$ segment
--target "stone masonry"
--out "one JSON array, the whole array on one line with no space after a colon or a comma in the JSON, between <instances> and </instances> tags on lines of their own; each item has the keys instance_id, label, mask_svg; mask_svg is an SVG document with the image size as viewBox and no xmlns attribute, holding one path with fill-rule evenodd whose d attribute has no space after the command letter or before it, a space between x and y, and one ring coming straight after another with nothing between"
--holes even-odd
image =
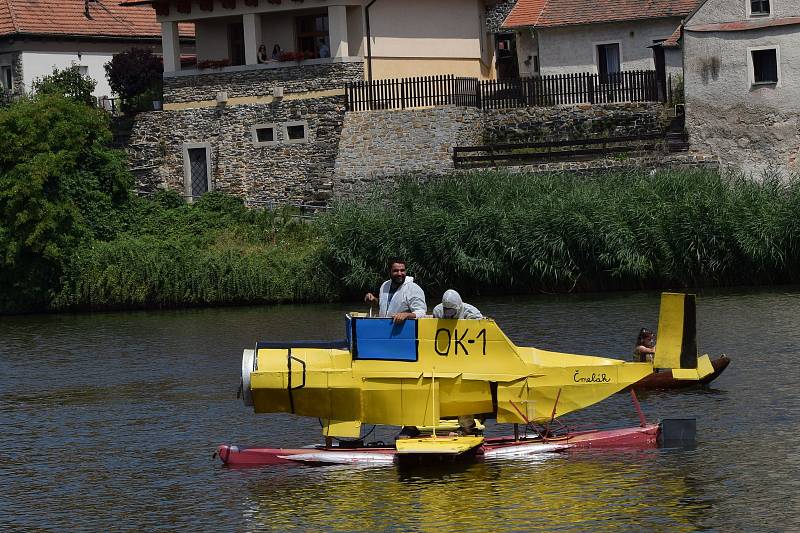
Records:
<instances>
[{"instance_id":1,"label":"stone masonry","mask_svg":"<svg viewBox=\"0 0 800 533\"><path fill-rule=\"evenodd\" d=\"M333 187L332 176L345 109L343 96L261 104L238 105L223 109L206 108L138 114L129 149L131 162L140 192L148 193L160 188L171 188L184 193L183 144L188 143L210 143L213 189L244 197L248 205L262 205L273 202L306 203L324 203L331 196ZM287 143L280 125L288 122L303 122L307 124L308 142ZM275 124L277 143L267 146L255 145L251 127L258 124Z\"/></svg>"},{"instance_id":2,"label":"stone masonry","mask_svg":"<svg viewBox=\"0 0 800 533\"><path fill-rule=\"evenodd\" d=\"M481 144L481 113L478 109L469 107L444 106L429 109L355 112L346 115L335 167L335 185L337 194L351 194L382 182L393 181L395 177L412 175L428 177L440 176L453 170L452 146Z\"/></svg>"},{"instance_id":3,"label":"stone masonry","mask_svg":"<svg viewBox=\"0 0 800 533\"><path fill-rule=\"evenodd\" d=\"M344 120L334 175L334 191L335 195L350 196L375 186L393 183L395 178L403 176L433 177L453 173L452 146L471 146L489 144L527 142L600 136L620 136L663 132L662 105L646 104L612 104L591 106L587 105L507 109L481 111L475 108L450 106L428 109L347 113ZM653 157L618 160L544 163L510 170L541 171L578 171L626 166L657 166ZM708 164L706 157L694 156L689 161L673 157L670 164Z\"/></svg>"},{"instance_id":4,"label":"stone masonry","mask_svg":"<svg viewBox=\"0 0 800 533\"><path fill-rule=\"evenodd\" d=\"M220 91L227 91L228 98L271 95L274 87L281 86L286 94L310 91L317 91L338 89L342 90L346 82L363 80L363 62L347 62L343 63L308 64L288 63L285 67L227 72L211 72L188 76L164 77L164 103L179 103L214 100Z\"/></svg>"},{"instance_id":5,"label":"stone masonry","mask_svg":"<svg viewBox=\"0 0 800 533\"><path fill-rule=\"evenodd\" d=\"M500 33L504 31L500 27L510 12L516 4L516 0L500 0L495 4L490 6L486 6L486 21L487 31L491 33Z\"/></svg>"},{"instance_id":6,"label":"stone masonry","mask_svg":"<svg viewBox=\"0 0 800 533\"><path fill-rule=\"evenodd\" d=\"M562 106L556 107L529 107L512 109L488 110L483 116L483 144L518 143L596 137L627 136L663 132L664 124L661 117L663 106L658 103L621 103L619 104Z\"/></svg>"}]
</instances>

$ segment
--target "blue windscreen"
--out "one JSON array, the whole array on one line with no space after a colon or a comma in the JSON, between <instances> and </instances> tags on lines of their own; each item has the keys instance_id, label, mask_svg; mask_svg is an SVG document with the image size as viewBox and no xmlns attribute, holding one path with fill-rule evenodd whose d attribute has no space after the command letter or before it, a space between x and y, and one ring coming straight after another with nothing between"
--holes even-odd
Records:
<instances>
[{"instance_id":1,"label":"blue windscreen","mask_svg":"<svg viewBox=\"0 0 800 533\"><path fill-rule=\"evenodd\" d=\"M353 358L361 360L382 360L417 361L417 320L408 320L401 324L394 324L390 318L353 318L354 329L353 331L354 343Z\"/></svg>"}]
</instances>

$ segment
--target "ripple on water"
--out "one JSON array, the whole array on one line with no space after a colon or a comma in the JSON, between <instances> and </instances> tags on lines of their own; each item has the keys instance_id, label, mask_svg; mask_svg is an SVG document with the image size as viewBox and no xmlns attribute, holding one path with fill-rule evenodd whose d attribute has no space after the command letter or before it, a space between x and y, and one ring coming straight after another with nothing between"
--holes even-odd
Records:
<instances>
[{"instance_id":1,"label":"ripple on water","mask_svg":"<svg viewBox=\"0 0 800 533\"><path fill-rule=\"evenodd\" d=\"M286 415L255 415L235 399L241 351L258 339L341 337L343 306L302 306L14 317L4 318L0 336L0 489L4 494L0 527L95 530L122 529L308 530L337 531L390 530L631 531L652 530L797 530L800 487L796 429L800 422L800 393L795 381L800 336L798 292L780 291L704 291L698 303L699 346L704 352L729 354L734 361L712 389L640 395L647 417L697 417L697 447L687 450L554 454L531 461L500 461L427 469L329 467L317 468L228 469L211 460L215 445L224 442L297 446L318 440L319 422ZM646 292L595 295L487 298L471 301L496 320L516 342L566 352L628 355L638 328L657 323L658 293ZM628 395L620 395L565 418L573 426L636 424ZM377 438L390 440L395 429L378 429ZM502 431L489 423L490 434Z\"/></svg>"}]
</instances>

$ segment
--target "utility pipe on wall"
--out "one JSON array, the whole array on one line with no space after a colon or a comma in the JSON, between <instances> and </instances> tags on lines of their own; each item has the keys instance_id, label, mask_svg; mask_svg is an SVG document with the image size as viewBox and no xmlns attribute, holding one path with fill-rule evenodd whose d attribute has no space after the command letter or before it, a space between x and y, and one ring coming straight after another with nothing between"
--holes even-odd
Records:
<instances>
[{"instance_id":1,"label":"utility pipe on wall","mask_svg":"<svg viewBox=\"0 0 800 533\"><path fill-rule=\"evenodd\" d=\"M372 0L365 6L365 19L367 42L367 77L371 88L372 74L372 68L371 39L371 33L369 11L370 7L378 0Z\"/></svg>"}]
</instances>

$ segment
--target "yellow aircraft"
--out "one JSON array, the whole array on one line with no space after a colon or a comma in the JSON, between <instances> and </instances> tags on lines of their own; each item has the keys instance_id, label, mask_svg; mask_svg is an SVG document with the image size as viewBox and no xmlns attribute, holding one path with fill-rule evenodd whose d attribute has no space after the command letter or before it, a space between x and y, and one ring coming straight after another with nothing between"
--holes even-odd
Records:
<instances>
[{"instance_id":1,"label":"yellow aircraft","mask_svg":"<svg viewBox=\"0 0 800 533\"><path fill-rule=\"evenodd\" d=\"M442 418L481 414L496 418L498 423L545 423L558 416L592 405L653 373L656 368L672 369L674 379L698 380L713 372L708 355L697 356L695 321L695 295L664 293L661 299L657 349L653 362L633 363L611 358L553 352L513 344L492 319L466 320L423 318L396 325L388 318L371 318L355 312L346 316L346 339L332 342L261 342L243 354L242 373L244 401L258 413L283 412L322 419L325 437L359 437L362 423L407 426L436 426ZM475 442L447 443L455 453ZM425 447L410 443L397 446L398 454L406 448L419 451Z\"/></svg>"}]
</instances>

